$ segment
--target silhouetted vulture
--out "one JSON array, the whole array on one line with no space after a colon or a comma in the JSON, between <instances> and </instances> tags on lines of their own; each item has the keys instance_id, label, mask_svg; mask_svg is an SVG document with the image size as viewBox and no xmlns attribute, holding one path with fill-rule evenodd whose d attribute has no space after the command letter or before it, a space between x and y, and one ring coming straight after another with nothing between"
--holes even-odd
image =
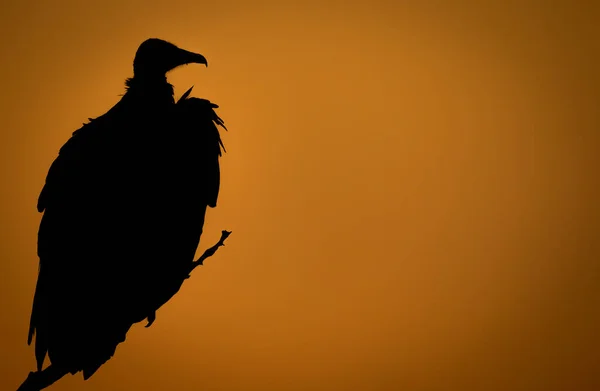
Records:
<instances>
[{"instance_id":1,"label":"silhouetted vulture","mask_svg":"<svg viewBox=\"0 0 600 391\"><path fill-rule=\"evenodd\" d=\"M147 318L150 325L154 320L156 311L176 293L187 276L200 240L207 207L216 207L220 181L219 158L223 147L217 126L225 126L214 110L218 106L206 100L189 97L190 89L175 103L172 85L167 82L166 73L181 65L195 63L208 65L203 55L187 51L160 39L148 39L139 46L133 64L133 77L126 80L126 91L121 100L105 114L90 121L74 132L51 165L37 204L38 211L43 213L38 235L39 272L31 316L28 343L35 337L36 372L32 372L19 390L36 390L46 387L67 373L75 374L81 371L86 380L112 356L132 325ZM52 365L41 371L47 354Z\"/></svg>"}]
</instances>

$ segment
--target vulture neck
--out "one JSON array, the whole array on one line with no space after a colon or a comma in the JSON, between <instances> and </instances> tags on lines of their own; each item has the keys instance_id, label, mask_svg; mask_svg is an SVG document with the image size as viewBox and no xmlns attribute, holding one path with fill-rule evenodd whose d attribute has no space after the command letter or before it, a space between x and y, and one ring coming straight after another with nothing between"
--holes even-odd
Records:
<instances>
[{"instance_id":1,"label":"vulture neck","mask_svg":"<svg viewBox=\"0 0 600 391\"><path fill-rule=\"evenodd\" d=\"M125 83L126 87L126 97L149 104L170 104L174 103L174 90L172 85L167 82L166 75L151 77L145 76L143 77L137 76L127 79Z\"/></svg>"}]
</instances>

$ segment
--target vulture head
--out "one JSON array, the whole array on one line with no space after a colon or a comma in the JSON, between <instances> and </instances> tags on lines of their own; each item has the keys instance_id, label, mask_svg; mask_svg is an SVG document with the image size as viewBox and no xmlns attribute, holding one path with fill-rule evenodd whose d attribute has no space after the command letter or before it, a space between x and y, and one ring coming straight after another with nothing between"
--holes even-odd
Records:
<instances>
[{"instance_id":1,"label":"vulture head","mask_svg":"<svg viewBox=\"0 0 600 391\"><path fill-rule=\"evenodd\" d=\"M139 47L136 53L133 65L134 71L134 78L164 78L166 73L179 66L194 63L208 65L205 57L200 54L191 52L180 48L173 44L163 40L155 38L150 38L143 42Z\"/></svg>"}]
</instances>

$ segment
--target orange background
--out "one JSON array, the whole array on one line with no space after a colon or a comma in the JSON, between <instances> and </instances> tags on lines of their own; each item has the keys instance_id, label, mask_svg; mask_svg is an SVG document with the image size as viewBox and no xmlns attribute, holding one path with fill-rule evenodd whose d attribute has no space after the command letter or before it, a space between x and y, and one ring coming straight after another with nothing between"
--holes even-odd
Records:
<instances>
[{"instance_id":1,"label":"orange background","mask_svg":"<svg viewBox=\"0 0 600 391\"><path fill-rule=\"evenodd\" d=\"M59 148L81 123L108 110L123 92L137 46L147 37L159 37L207 56L210 67L189 66L169 74L178 96L194 83L194 94L216 102L229 130L223 137L228 152L222 160L223 183L219 206L208 214L201 250L215 243L223 228L234 231L225 247L193 274L177 296L157 313L157 322L148 330L137 324L112 359L84 384L81 375L64 377L50 390L190 390L217 391L458 390L591 391L600 389L600 310L598 128L599 12L577 1L414 2L384 1L162 1L9 1L3 2L0 10L1 84L0 148L2 193L0 197L1 261L0 390L15 390L35 366L33 349L25 344L37 269L36 237L40 216L34 207L48 168Z\"/></svg>"}]
</instances>

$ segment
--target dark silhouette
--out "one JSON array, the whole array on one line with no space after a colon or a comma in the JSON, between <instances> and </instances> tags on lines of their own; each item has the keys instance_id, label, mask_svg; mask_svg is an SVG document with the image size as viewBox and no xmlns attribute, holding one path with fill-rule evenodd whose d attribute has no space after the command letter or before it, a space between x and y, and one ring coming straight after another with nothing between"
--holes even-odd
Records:
<instances>
[{"instance_id":1,"label":"dark silhouette","mask_svg":"<svg viewBox=\"0 0 600 391\"><path fill-rule=\"evenodd\" d=\"M224 230L220 241L195 262L193 258L199 244L207 207L216 208L220 182L219 159L223 147L217 125L226 128L214 110L217 106L207 100L189 97L192 87L175 103L172 85L167 82L166 73L179 66L192 63L207 65L206 58L159 39L148 39L139 46L133 65L133 77L126 80L126 92L118 103L105 114L86 123L67 141L50 168L36 208L43 213L38 235L39 272L31 316L28 343L35 337L36 372L32 372L18 390L41 390L68 373L75 374L81 371L86 380L111 358L133 324L147 319L149 327L156 319L156 311L174 295L192 270L215 252L230 233ZM42 371L46 354L52 364Z\"/></svg>"}]
</instances>

